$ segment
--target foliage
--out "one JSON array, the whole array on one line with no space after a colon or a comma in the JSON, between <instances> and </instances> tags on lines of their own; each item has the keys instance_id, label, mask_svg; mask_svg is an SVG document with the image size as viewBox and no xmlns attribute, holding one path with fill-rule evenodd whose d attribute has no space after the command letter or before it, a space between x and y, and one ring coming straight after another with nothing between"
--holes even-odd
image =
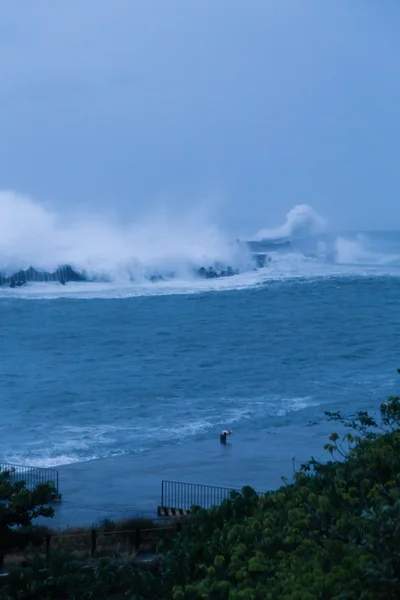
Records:
<instances>
[{"instance_id":1,"label":"foliage","mask_svg":"<svg viewBox=\"0 0 400 600\"><path fill-rule=\"evenodd\" d=\"M131 564L118 561L101 560L93 564L83 565L72 560L68 554L60 553L54 553L49 561L44 561L38 558L30 563L31 570L22 575L16 572L11 574L6 585L0 593L1 600L8 600L12 598L24 598L24 600L68 600L72 599L81 600L105 600L111 598L135 598L131 590L135 590L138 598L154 597L154 591L157 587L154 577L141 571Z\"/></svg>"},{"instance_id":2,"label":"foliage","mask_svg":"<svg viewBox=\"0 0 400 600\"><path fill-rule=\"evenodd\" d=\"M53 508L44 506L51 498L56 490L49 484L41 484L37 486L32 490L28 490L24 481L13 481L9 478L9 474L4 472L0 474L0 569L3 563L4 556L8 553L18 548L24 547L29 541L25 534L34 519L41 516L46 517L52 517L54 513Z\"/></svg>"},{"instance_id":3,"label":"foliage","mask_svg":"<svg viewBox=\"0 0 400 600\"><path fill-rule=\"evenodd\" d=\"M32 572L21 580L16 576L10 579L0 598L58 598L62 599L127 598L142 600L392 600L400 598L400 398L390 398L387 404L382 406L381 417L378 422L362 411L353 420L345 420L338 414L328 413L328 418L343 425L344 435L332 434L326 448L332 459L325 464L312 459L301 466L292 483L259 498L251 488L244 488L241 494L235 493L219 507L206 510L195 508L186 527L173 538L165 538L160 544L163 560L156 572L149 572L133 564L102 561L85 566L79 565L64 557L56 557L46 566L32 565Z\"/></svg>"},{"instance_id":4,"label":"foliage","mask_svg":"<svg viewBox=\"0 0 400 600\"><path fill-rule=\"evenodd\" d=\"M301 600L322 599L361 599L370 600L400 598L400 404L398 398L391 398L383 410L380 424L361 411L353 421L342 420L339 414L327 414L330 419L340 421L352 430L341 436L333 433L326 447L333 459L325 465L313 459L301 466L292 485L288 485L259 499L248 492L227 502L215 511L198 511L194 518L193 528L197 529L197 539L192 531L183 534L167 558L171 581L175 581L174 600L217 599L241 600L276 599Z\"/></svg>"},{"instance_id":5,"label":"foliage","mask_svg":"<svg viewBox=\"0 0 400 600\"><path fill-rule=\"evenodd\" d=\"M136 518L124 518L120 520L104 519L100 522L99 526L96 526L96 530L99 532L114 532L123 531L134 530L138 528L143 529L150 529L155 528L154 519L149 517L149 518L138 517Z\"/></svg>"}]
</instances>

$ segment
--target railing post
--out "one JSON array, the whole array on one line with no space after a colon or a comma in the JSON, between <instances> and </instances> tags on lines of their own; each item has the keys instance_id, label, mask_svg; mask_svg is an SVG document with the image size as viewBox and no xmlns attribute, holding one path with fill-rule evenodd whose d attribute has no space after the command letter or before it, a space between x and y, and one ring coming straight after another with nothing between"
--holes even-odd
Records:
<instances>
[{"instance_id":1,"label":"railing post","mask_svg":"<svg viewBox=\"0 0 400 600\"><path fill-rule=\"evenodd\" d=\"M131 531L129 534L129 554L132 555L134 551L135 547L135 541L136 539L135 532Z\"/></svg>"},{"instance_id":2,"label":"railing post","mask_svg":"<svg viewBox=\"0 0 400 600\"><path fill-rule=\"evenodd\" d=\"M135 548L136 552L139 552L140 548L141 540L141 531L139 527L137 527L135 533Z\"/></svg>"},{"instance_id":3,"label":"railing post","mask_svg":"<svg viewBox=\"0 0 400 600\"><path fill-rule=\"evenodd\" d=\"M45 547L46 557L46 561L49 562L50 556L50 552L51 536L49 535L47 535L45 539Z\"/></svg>"},{"instance_id":4,"label":"railing post","mask_svg":"<svg viewBox=\"0 0 400 600\"><path fill-rule=\"evenodd\" d=\"M97 541L97 533L95 529L92 529L91 532L91 545L90 556L93 557L95 553L96 549Z\"/></svg>"}]
</instances>

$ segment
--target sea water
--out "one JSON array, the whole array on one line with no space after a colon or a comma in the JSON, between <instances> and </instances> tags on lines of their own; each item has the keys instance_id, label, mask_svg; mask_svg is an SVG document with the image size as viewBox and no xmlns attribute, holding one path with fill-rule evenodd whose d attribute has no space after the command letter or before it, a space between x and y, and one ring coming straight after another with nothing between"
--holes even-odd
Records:
<instances>
[{"instance_id":1,"label":"sea water","mask_svg":"<svg viewBox=\"0 0 400 600\"><path fill-rule=\"evenodd\" d=\"M0 416L0 460L27 466L58 467L66 506L71 506L68 522L154 508L162 478L234 486L249 484L260 490L279 485L280 477L292 471L291 457L306 458L321 451L333 424L326 425L325 411L340 411L347 417L362 409L378 414L381 401L399 391L400 302L400 236L396 234L365 234L361 237L336 236L336 260L295 252L275 255L266 267L215 280L177 278L157 283L105 281L67 285L35 284L19 289L0 289ZM219 444L219 431L227 427L234 432L226 448ZM370 241L369 250L360 248L360 239Z\"/></svg>"}]
</instances>

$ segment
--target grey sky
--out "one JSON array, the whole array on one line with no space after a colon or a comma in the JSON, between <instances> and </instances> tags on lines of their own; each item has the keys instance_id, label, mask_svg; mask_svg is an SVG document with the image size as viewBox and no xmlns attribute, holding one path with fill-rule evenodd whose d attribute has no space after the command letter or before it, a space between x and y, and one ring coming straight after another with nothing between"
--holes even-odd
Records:
<instances>
[{"instance_id":1,"label":"grey sky","mask_svg":"<svg viewBox=\"0 0 400 600\"><path fill-rule=\"evenodd\" d=\"M215 216L234 230L248 231L279 224L288 210L296 204L310 203L335 228L400 228L399 170L400 142L400 3L394 0L134 0L29 0L2 3L0 25L0 187L31 195L39 201L65 208L111 208L133 217L160 203L172 211L205 203L215 208Z\"/></svg>"}]
</instances>

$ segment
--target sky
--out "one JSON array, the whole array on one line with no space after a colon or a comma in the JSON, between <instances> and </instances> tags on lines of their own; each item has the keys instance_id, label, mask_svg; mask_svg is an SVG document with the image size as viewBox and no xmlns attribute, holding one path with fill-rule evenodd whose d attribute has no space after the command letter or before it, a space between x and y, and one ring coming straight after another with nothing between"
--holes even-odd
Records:
<instances>
[{"instance_id":1,"label":"sky","mask_svg":"<svg viewBox=\"0 0 400 600\"><path fill-rule=\"evenodd\" d=\"M132 220L160 206L174 215L205 205L215 219L234 232L278 226L294 205L308 203L336 229L400 229L400 115L400 3L396 0L134 0L27 0L2 4L0 26L0 189L12 190L60 211L110 211Z\"/></svg>"}]
</instances>

